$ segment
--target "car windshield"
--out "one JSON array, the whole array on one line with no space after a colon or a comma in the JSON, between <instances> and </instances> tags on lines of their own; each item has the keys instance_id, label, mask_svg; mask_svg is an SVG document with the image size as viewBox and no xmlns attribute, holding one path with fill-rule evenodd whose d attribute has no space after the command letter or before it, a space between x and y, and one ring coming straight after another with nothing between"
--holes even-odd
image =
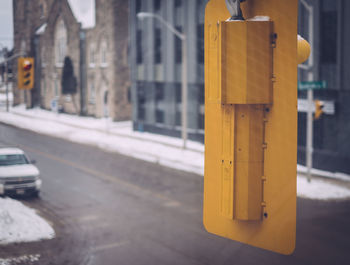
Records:
<instances>
[{"instance_id":1,"label":"car windshield","mask_svg":"<svg viewBox=\"0 0 350 265\"><path fill-rule=\"evenodd\" d=\"M0 155L0 166L18 165L24 164L28 164L28 160L26 158L23 154L13 154L11 155Z\"/></svg>"}]
</instances>

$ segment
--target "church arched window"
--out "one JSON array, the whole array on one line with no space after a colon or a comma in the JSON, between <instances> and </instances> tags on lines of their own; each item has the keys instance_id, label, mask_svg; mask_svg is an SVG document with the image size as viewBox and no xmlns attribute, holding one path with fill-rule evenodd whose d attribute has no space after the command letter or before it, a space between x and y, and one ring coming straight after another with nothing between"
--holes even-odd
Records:
<instances>
[{"instance_id":1,"label":"church arched window","mask_svg":"<svg viewBox=\"0 0 350 265\"><path fill-rule=\"evenodd\" d=\"M64 58L66 56L67 52L67 30L64 22L63 19L59 19L56 25L55 34L55 58L56 66L61 67L63 66Z\"/></svg>"}]
</instances>

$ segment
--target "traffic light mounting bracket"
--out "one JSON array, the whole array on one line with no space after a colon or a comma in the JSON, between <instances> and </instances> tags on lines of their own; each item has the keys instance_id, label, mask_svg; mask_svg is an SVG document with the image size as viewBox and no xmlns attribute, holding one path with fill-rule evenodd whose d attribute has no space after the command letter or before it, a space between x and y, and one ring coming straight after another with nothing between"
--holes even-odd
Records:
<instances>
[{"instance_id":1,"label":"traffic light mounting bracket","mask_svg":"<svg viewBox=\"0 0 350 265\"><path fill-rule=\"evenodd\" d=\"M222 140L223 144L221 160L222 166L222 174L221 213L228 218L233 219L249 221L262 219L265 203L263 197L263 185L264 181L263 164L264 150L267 146L264 137L266 119L265 114L265 104L272 104L272 34L272 21L220 21L216 28L208 30L216 30L217 37L210 38L210 42L209 46L218 48L212 50L209 56L208 68L214 67L210 64L216 64L218 57L219 65L220 82L219 86L209 86L209 95L219 95L219 100L222 106ZM219 88L219 91L211 91Z\"/></svg>"},{"instance_id":2,"label":"traffic light mounting bracket","mask_svg":"<svg viewBox=\"0 0 350 265\"><path fill-rule=\"evenodd\" d=\"M227 21L230 15L225 6L225 0L211 0L207 5L205 19L205 165L203 221L205 228L212 233L255 246L285 254L292 253L295 245L296 197L297 85L297 0L286 1L274 0L249 0L242 4L242 9L247 21ZM253 21L249 19L259 15L269 16L269 21Z\"/></svg>"}]
</instances>

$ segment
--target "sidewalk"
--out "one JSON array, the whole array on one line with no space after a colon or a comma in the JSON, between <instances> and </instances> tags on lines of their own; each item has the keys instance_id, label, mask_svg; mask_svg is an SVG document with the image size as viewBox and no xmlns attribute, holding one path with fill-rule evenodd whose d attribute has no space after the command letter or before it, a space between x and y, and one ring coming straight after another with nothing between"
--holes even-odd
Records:
<instances>
[{"instance_id":1,"label":"sidewalk","mask_svg":"<svg viewBox=\"0 0 350 265\"><path fill-rule=\"evenodd\" d=\"M108 119L100 119L64 114L58 114L38 108L26 110L24 105L13 108L7 114L2 108L0 111L0 122L39 133L56 137L79 143L86 144L100 148L107 151L114 152L155 163L172 168L203 175L204 173L204 145L200 143L192 141L188 141L186 150L182 149L182 139L143 132L136 132L132 130L132 124L130 121L124 122L113 122ZM350 197L350 176L342 173L335 173L313 169L312 174L317 177L312 179L311 184L307 182L305 176L306 168L298 164L298 195L304 197L319 199L339 198Z\"/></svg>"},{"instance_id":2,"label":"sidewalk","mask_svg":"<svg viewBox=\"0 0 350 265\"><path fill-rule=\"evenodd\" d=\"M182 139L164 136L143 132L136 132L132 130L132 124L130 121L124 122L113 122L109 119L98 119L90 117L84 117L66 114L59 114L37 108L26 110L23 105L11 109L9 113L2 111L0 113L0 122L43 134L65 139L74 142L95 146L108 151L121 153L125 155L152 162L169 167L203 175L204 169L204 148L203 144L191 141L187 141L188 149L182 150Z\"/></svg>"}]
</instances>

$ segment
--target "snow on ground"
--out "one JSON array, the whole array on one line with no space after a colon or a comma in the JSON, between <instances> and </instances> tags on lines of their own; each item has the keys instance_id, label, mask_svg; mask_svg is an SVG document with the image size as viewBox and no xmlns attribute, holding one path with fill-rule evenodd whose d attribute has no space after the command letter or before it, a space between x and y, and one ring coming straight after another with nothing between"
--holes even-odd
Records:
<instances>
[{"instance_id":1,"label":"snow on ground","mask_svg":"<svg viewBox=\"0 0 350 265\"><path fill-rule=\"evenodd\" d=\"M326 178L342 180L346 181L350 181L350 176L346 174L338 172L330 172L313 168L311 170L311 174L314 175L320 176ZM301 165L297 165L297 170L298 172L306 174L307 172L307 167Z\"/></svg>"},{"instance_id":2,"label":"snow on ground","mask_svg":"<svg viewBox=\"0 0 350 265\"><path fill-rule=\"evenodd\" d=\"M25 261L25 264L31 264L38 261L40 257L40 254L35 254L37 255L26 255L17 257L9 258L4 259L0 258L0 265L9 265L20 264L24 264Z\"/></svg>"},{"instance_id":3,"label":"snow on ground","mask_svg":"<svg viewBox=\"0 0 350 265\"><path fill-rule=\"evenodd\" d=\"M97 119L89 117L82 117L71 115L54 113L40 109L26 110L24 106L20 106L12 109L10 113L0 112L0 121L21 128L79 143L92 145L108 151L120 153L129 156L170 167L203 175L204 169L203 145L199 143L188 141L188 150L182 150L182 140L175 138L147 133L133 132L131 122L120 122L116 123L106 119Z\"/></svg>"},{"instance_id":4,"label":"snow on ground","mask_svg":"<svg viewBox=\"0 0 350 265\"><path fill-rule=\"evenodd\" d=\"M0 102L2 103L6 103L6 93L0 93ZM12 93L8 93L9 102L12 102L13 98L13 94Z\"/></svg>"},{"instance_id":5,"label":"snow on ground","mask_svg":"<svg viewBox=\"0 0 350 265\"><path fill-rule=\"evenodd\" d=\"M332 184L327 181L317 178L312 178L310 183L308 182L306 177L298 177L297 184L297 192L299 197L314 199L324 200L335 199L339 199L350 198L350 190L347 188Z\"/></svg>"},{"instance_id":6,"label":"snow on ground","mask_svg":"<svg viewBox=\"0 0 350 265\"><path fill-rule=\"evenodd\" d=\"M45 239L51 239L55 237L55 233L52 227L32 209L26 206L20 202L16 200L9 198L0 198L0 245L12 243L25 242L30 242L37 241ZM1 259L0 262L1 265Z\"/></svg>"},{"instance_id":7,"label":"snow on ground","mask_svg":"<svg viewBox=\"0 0 350 265\"><path fill-rule=\"evenodd\" d=\"M98 119L90 117L82 117L74 115L60 114L38 108L26 110L25 106L19 106L11 109L10 114L0 110L0 122L6 123L18 127L36 132L61 138L74 142L95 146L104 150L112 152L116 152L133 157L173 168L204 175L204 145L198 142L188 141L186 150L182 149L182 139L142 132L136 132L132 130L132 124L130 121L124 122L113 122L109 119ZM298 172L301 176L298 177L298 195L304 197L315 199L336 199L349 197L349 190L338 186L330 182L325 182L314 177L311 183L306 182L302 176L306 171L305 167L298 165ZM334 173L313 169L312 173L319 176L346 181L350 181L350 176L342 173Z\"/></svg>"}]
</instances>

